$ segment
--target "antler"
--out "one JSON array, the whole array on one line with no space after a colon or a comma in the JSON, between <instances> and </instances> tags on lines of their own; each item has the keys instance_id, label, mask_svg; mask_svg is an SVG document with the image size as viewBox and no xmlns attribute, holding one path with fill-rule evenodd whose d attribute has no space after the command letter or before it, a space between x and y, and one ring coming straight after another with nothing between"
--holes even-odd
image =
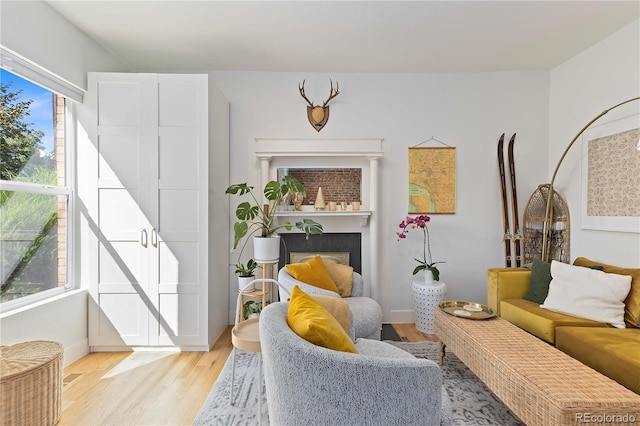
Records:
<instances>
[{"instance_id":1,"label":"antler","mask_svg":"<svg viewBox=\"0 0 640 426\"><path fill-rule=\"evenodd\" d=\"M314 104L307 98L305 93L304 86L306 80L303 80L302 84L300 85L299 86L299 90L301 95L308 103L311 108L315 107L314 106Z\"/></svg>"},{"instance_id":2,"label":"antler","mask_svg":"<svg viewBox=\"0 0 640 426\"><path fill-rule=\"evenodd\" d=\"M323 103L323 107L326 107L330 101L340 93L339 90L339 84L337 81L335 92L334 90L332 81L330 78L331 87L330 91L330 95L328 99Z\"/></svg>"}]
</instances>

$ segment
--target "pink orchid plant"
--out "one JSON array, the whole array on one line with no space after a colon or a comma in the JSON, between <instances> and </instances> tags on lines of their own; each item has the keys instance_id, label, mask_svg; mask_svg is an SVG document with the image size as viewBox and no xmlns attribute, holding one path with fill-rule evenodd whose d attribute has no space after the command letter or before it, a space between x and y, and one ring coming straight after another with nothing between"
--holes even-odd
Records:
<instances>
[{"instance_id":1,"label":"pink orchid plant","mask_svg":"<svg viewBox=\"0 0 640 426\"><path fill-rule=\"evenodd\" d=\"M415 275L422 270L429 270L433 273L434 280L439 281L439 271L435 265L439 263L446 263L442 261L433 262L431 254L429 234L427 223L430 222L430 217L426 215L422 215L415 217L408 216L399 224L400 232L397 232L398 240L406 239L410 229L421 229L423 233L423 255L422 260L415 258L415 260L420 264L413 270L413 275Z\"/></svg>"}]
</instances>

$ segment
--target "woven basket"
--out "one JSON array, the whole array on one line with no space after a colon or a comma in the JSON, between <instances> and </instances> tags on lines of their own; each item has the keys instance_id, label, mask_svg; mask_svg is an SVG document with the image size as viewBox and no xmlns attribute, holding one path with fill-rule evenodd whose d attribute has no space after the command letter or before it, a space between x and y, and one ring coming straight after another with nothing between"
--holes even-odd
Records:
<instances>
[{"instance_id":1,"label":"woven basket","mask_svg":"<svg viewBox=\"0 0 640 426\"><path fill-rule=\"evenodd\" d=\"M13 426L22 425L52 425L56 424L61 414L62 398L62 369L63 347L60 343L48 341L34 341L0 347L0 424Z\"/></svg>"}]
</instances>

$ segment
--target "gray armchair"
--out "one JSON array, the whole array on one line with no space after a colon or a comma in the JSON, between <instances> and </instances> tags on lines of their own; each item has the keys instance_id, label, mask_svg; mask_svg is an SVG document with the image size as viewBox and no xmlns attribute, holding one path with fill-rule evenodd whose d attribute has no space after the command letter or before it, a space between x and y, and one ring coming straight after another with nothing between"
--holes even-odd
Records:
<instances>
[{"instance_id":1,"label":"gray armchair","mask_svg":"<svg viewBox=\"0 0 640 426\"><path fill-rule=\"evenodd\" d=\"M301 338L290 329L287 322L288 302L278 302L267 306L261 313L259 325L270 423L278 426L319 425L404 425L451 425L451 406L446 392L442 386L442 374L438 365L432 361L419 359L396 347L383 342L366 339L356 339L357 354L336 351L317 346Z\"/></svg>"},{"instance_id":2,"label":"gray armchair","mask_svg":"<svg viewBox=\"0 0 640 426\"><path fill-rule=\"evenodd\" d=\"M365 338L369 339L380 340L383 316L381 307L375 300L367 296L369 293L367 286L364 282L362 277L358 272L353 272L351 296L342 299L348 303L352 316L352 327L354 330L355 338ZM281 268L278 275L278 281L280 284L280 300L286 301L294 286L298 285L305 293L312 295L324 295L340 298L340 295L334 292L316 287L312 285L299 281L289 274L286 268Z\"/></svg>"}]
</instances>

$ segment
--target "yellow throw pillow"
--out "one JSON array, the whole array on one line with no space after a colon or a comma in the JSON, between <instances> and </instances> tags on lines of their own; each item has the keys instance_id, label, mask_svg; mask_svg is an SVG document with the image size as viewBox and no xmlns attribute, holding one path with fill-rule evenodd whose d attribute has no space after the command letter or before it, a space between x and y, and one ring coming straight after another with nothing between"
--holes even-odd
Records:
<instances>
[{"instance_id":1,"label":"yellow throw pillow","mask_svg":"<svg viewBox=\"0 0 640 426\"><path fill-rule=\"evenodd\" d=\"M303 263L291 264L285 265L286 268L290 275L299 281L323 289L339 293L338 289L328 272L327 268L321 257L318 255L308 261Z\"/></svg>"},{"instance_id":2,"label":"yellow throw pillow","mask_svg":"<svg viewBox=\"0 0 640 426\"><path fill-rule=\"evenodd\" d=\"M321 295L309 295L333 316L347 333L349 332L350 324L351 323L349 305L346 301L336 297Z\"/></svg>"},{"instance_id":3,"label":"yellow throw pillow","mask_svg":"<svg viewBox=\"0 0 640 426\"><path fill-rule=\"evenodd\" d=\"M353 342L335 317L310 296L295 286L291 293L288 310L288 323L290 328L298 335L313 344L334 350L354 353L358 353L356 348Z\"/></svg>"},{"instance_id":4,"label":"yellow throw pillow","mask_svg":"<svg viewBox=\"0 0 640 426\"><path fill-rule=\"evenodd\" d=\"M584 266L588 267L601 265L605 273L610 273L622 275L628 275L632 277L631 285L631 289L624 301L625 309L624 319L626 324L633 327L640 327L640 268L625 268L599 263L583 257L579 257L575 259L573 264L577 266Z\"/></svg>"},{"instance_id":5,"label":"yellow throw pillow","mask_svg":"<svg viewBox=\"0 0 640 426\"><path fill-rule=\"evenodd\" d=\"M341 297L350 297L351 295L353 278L353 267L346 265L334 263L324 263L327 269L330 276L336 285L336 286Z\"/></svg>"}]
</instances>

